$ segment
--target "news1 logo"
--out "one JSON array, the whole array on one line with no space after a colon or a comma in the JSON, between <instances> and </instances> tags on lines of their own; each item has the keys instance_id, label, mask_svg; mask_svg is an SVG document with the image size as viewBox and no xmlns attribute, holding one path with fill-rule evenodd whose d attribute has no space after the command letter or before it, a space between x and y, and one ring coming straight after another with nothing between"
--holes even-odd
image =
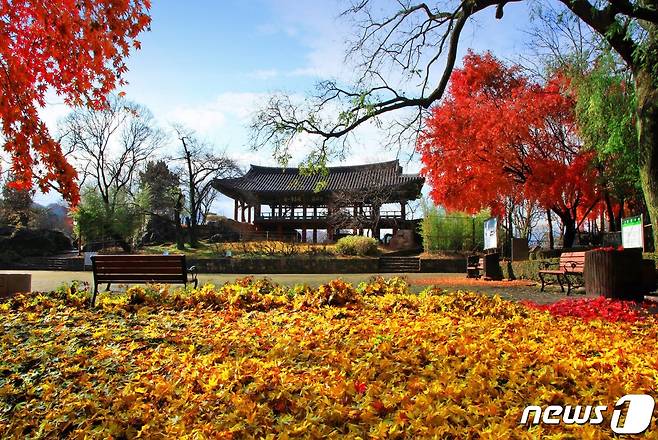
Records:
<instances>
[{"instance_id":1,"label":"news1 logo","mask_svg":"<svg viewBox=\"0 0 658 440\"><path fill-rule=\"evenodd\" d=\"M535 425L542 423L548 425L571 424L580 425L588 424L597 425L604 422L604 413L609 410L607 406L569 406L552 405L543 409L538 406L526 406L523 412L520 423ZM621 397L615 404L611 419L611 430L617 434L642 434L651 424L655 403L653 396L640 394L631 394ZM627 406L623 423L621 422L624 406ZM532 419L529 417L533 414Z\"/></svg>"}]
</instances>

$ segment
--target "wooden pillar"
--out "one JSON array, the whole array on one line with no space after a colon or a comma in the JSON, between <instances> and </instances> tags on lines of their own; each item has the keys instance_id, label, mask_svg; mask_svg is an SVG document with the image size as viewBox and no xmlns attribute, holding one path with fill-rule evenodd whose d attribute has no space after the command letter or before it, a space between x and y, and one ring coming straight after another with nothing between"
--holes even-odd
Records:
<instances>
[{"instance_id":1,"label":"wooden pillar","mask_svg":"<svg viewBox=\"0 0 658 440\"><path fill-rule=\"evenodd\" d=\"M317 217L317 206L313 206L313 218L316 219Z\"/></svg>"},{"instance_id":2,"label":"wooden pillar","mask_svg":"<svg viewBox=\"0 0 658 440\"><path fill-rule=\"evenodd\" d=\"M248 212L248 223L252 224L252 207L250 206L247 208Z\"/></svg>"},{"instance_id":3,"label":"wooden pillar","mask_svg":"<svg viewBox=\"0 0 658 440\"><path fill-rule=\"evenodd\" d=\"M246 220L245 217L245 213L246 203L242 202L241 205L241 221L243 224Z\"/></svg>"},{"instance_id":4,"label":"wooden pillar","mask_svg":"<svg viewBox=\"0 0 658 440\"><path fill-rule=\"evenodd\" d=\"M237 199L235 199L234 202L234 215L233 219L236 221L238 221L238 215L239 203Z\"/></svg>"},{"instance_id":5,"label":"wooden pillar","mask_svg":"<svg viewBox=\"0 0 658 440\"><path fill-rule=\"evenodd\" d=\"M313 243L317 243L317 228L313 228L313 235L312 239Z\"/></svg>"},{"instance_id":6,"label":"wooden pillar","mask_svg":"<svg viewBox=\"0 0 658 440\"><path fill-rule=\"evenodd\" d=\"M279 205L279 210L278 208L279 213L279 217L283 217L283 205Z\"/></svg>"},{"instance_id":7,"label":"wooden pillar","mask_svg":"<svg viewBox=\"0 0 658 440\"><path fill-rule=\"evenodd\" d=\"M401 212L402 220L406 220L406 200L404 200L400 202L401 208Z\"/></svg>"},{"instance_id":8,"label":"wooden pillar","mask_svg":"<svg viewBox=\"0 0 658 440\"><path fill-rule=\"evenodd\" d=\"M301 237L301 242L304 243L308 240L306 238L307 232L306 228L302 228Z\"/></svg>"}]
</instances>

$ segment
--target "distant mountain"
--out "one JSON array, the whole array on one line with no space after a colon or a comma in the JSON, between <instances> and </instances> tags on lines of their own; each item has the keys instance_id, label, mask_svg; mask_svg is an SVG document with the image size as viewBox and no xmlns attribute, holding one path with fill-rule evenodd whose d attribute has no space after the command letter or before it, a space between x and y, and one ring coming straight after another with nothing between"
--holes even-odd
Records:
<instances>
[{"instance_id":1,"label":"distant mountain","mask_svg":"<svg viewBox=\"0 0 658 440\"><path fill-rule=\"evenodd\" d=\"M47 209L52 213L58 217L64 217L64 218L68 217L69 208L65 205L56 203L52 203L48 205L47 204L46 210Z\"/></svg>"}]
</instances>

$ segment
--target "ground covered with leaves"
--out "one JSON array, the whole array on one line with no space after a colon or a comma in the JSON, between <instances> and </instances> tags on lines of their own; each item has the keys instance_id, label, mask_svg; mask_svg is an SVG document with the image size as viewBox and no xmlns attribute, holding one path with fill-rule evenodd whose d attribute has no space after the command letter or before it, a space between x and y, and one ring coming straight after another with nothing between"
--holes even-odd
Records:
<instances>
[{"instance_id":1,"label":"ground covered with leaves","mask_svg":"<svg viewBox=\"0 0 658 440\"><path fill-rule=\"evenodd\" d=\"M277 286L265 280L245 279L219 287L206 286L197 290L170 290L165 287L133 287L121 296L101 296L95 311L84 306L89 292L77 285L45 294L20 295L0 305L1 326L0 391L0 436L8 438L280 438L299 437L422 438L609 438L609 423L579 427L518 424L524 407L530 404L613 405L623 394L655 393L658 379L657 323L654 317L641 311L618 320L584 319L472 293L446 292L430 288L419 294L409 294L404 279L375 279L354 287L337 279L318 288ZM646 437L658 435L654 420Z\"/></svg>"}]
</instances>

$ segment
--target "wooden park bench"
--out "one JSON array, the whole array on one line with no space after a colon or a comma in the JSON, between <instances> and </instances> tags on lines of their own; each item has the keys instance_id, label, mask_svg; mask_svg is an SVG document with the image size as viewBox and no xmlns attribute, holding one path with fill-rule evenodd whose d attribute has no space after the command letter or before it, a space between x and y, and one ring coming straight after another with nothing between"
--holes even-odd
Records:
<instances>
[{"instance_id":1,"label":"wooden park bench","mask_svg":"<svg viewBox=\"0 0 658 440\"><path fill-rule=\"evenodd\" d=\"M99 284L107 283L106 291L112 283L131 284L147 284L152 283L181 284L185 285L189 282L193 282L196 289L198 281L195 267L187 268L185 255L97 255L91 257L94 282L94 289L91 304L94 306Z\"/></svg>"},{"instance_id":2,"label":"wooden park bench","mask_svg":"<svg viewBox=\"0 0 658 440\"><path fill-rule=\"evenodd\" d=\"M481 278L481 273L484 269L484 258L474 255L467 257L467 264L466 268L467 278Z\"/></svg>"},{"instance_id":3,"label":"wooden park bench","mask_svg":"<svg viewBox=\"0 0 658 440\"><path fill-rule=\"evenodd\" d=\"M571 290L574 286L573 279L577 277L582 278L584 273L585 259L585 251L581 252L566 252L561 254L560 257L557 269L549 269L551 263L546 263L545 268L539 271L539 277L542 283L541 290L543 292L546 285L553 284L545 279L546 275L555 276L561 288L562 292L564 292L564 284L567 283L567 295L569 295Z\"/></svg>"}]
</instances>

